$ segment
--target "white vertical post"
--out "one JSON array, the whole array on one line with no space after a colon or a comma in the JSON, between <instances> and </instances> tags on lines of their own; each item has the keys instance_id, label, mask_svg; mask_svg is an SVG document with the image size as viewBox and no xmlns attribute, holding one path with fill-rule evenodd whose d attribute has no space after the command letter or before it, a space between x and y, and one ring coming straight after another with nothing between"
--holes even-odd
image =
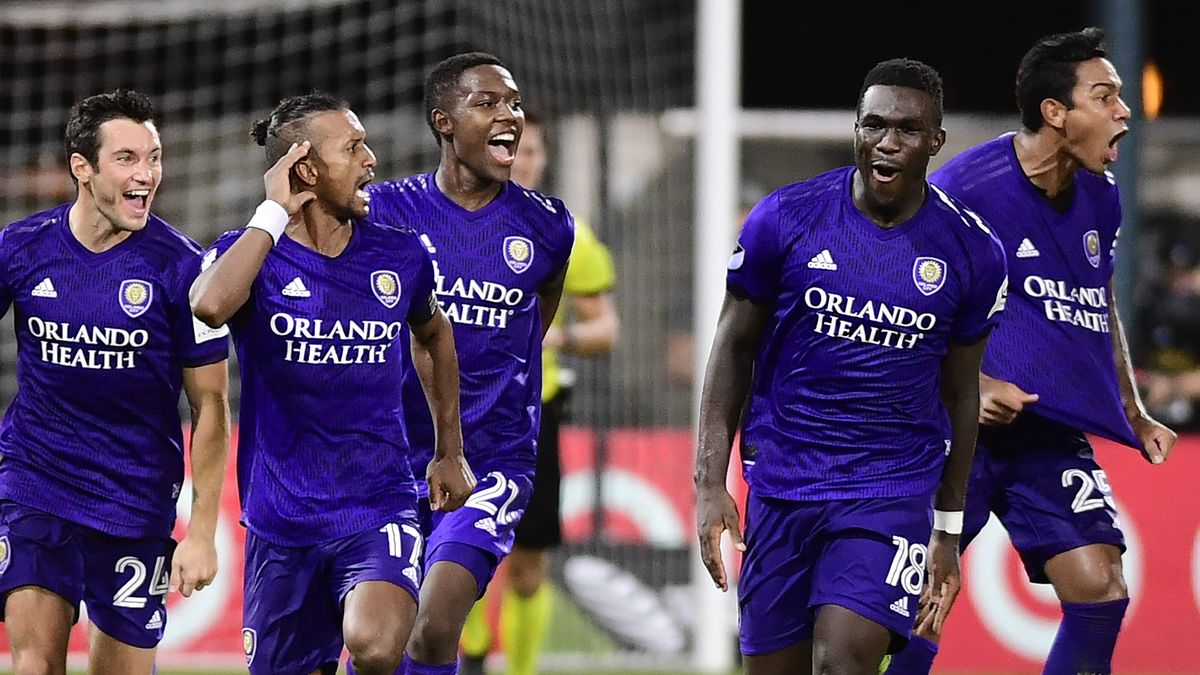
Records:
<instances>
[{"instance_id":1,"label":"white vertical post","mask_svg":"<svg viewBox=\"0 0 1200 675\"><path fill-rule=\"evenodd\" d=\"M740 173L740 141L737 124L740 108L741 2L737 0L700 0L697 13L696 68L697 129L695 138L694 225L694 344L695 350L693 406L693 428L698 417L701 386L725 289L725 267L733 247ZM714 586L697 553L693 557L693 583L696 606L693 656L695 667L705 673L729 672L733 665L733 642L729 628L737 605L730 596L721 594Z\"/></svg>"}]
</instances>

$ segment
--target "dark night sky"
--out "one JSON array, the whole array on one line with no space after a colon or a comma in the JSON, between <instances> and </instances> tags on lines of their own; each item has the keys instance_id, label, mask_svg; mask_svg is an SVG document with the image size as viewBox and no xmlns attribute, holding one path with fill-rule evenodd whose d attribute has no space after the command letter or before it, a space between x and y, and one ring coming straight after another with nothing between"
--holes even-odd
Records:
<instances>
[{"instance_id":1,"label":"dark night sky","mask_svg":"<svg viewBox=\"0 0 1200 675\"><path fill-rule=\"evenodd\" d=\"M744 4L743 104L747 107L786 108L846 108L854 104L862 77L876 62L901 55L926 61L939 70L946 84L946 109L1014 112L1013 83L1016 67L1023 53L1041 36L1100 24L1099 3L1074 0L1004 0L993 2L827 2L747 0ZM1200 24L1200 3L1143 0L1145 33L1144 48L1147 57L1155 60L1163 71L1165 88L1163 115L1200 115L1200 56L1195 49L1195 27Z\"/></svg>"}]
</instances>

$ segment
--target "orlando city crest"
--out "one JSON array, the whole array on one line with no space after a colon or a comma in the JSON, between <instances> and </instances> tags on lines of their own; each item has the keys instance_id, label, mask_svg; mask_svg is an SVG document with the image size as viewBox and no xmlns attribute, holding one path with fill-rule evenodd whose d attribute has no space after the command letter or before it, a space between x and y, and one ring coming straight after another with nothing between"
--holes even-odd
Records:
<instances>
[{"instance_id":1,"label":"orlando city crest","mask_svg":"<svg viewBox=\"0 0 1200 675\"><path fill-rule=\"evenodd\" d=\"M0 575L2 575L9 567L11 559L11 548L10 548L8 536L6 535L0 537Z\"/></svg>"},{"instance_id":2,"label":"orlando city crest","mask_svg":"<svg viewBox=\"0 0 1200 675\"><path fill-rule=\"evenodd\" d=\"M517 236L509 236L504 239L503 246L503 256L506 263L515 273L520 274L527 270L531 265L534 254L532 243L528 238Z\"/></svg>"},{"instance_id":3,"label":"orlando city crest","mask_svg":"<svg viewBox=\"0 0 1200 675\"><path fill-rule=\"evenodd\" d=\"M256 630L249 628L243 628L242 637L247 666L251 665L257 649L257 641Z\"/></svg>"},{"instance_id":4,"label":"orlando city crest","mask_svg":"<svg viewBox=\"0 0 1200 675\"><path fill-rule=\"evenodd\" d=\"M928 257L919 257L915 259L912 274L913 281L917 289L925 296L929 296L942 289L946 276L946 263L938 258Z\"/></svg>"},{"instance_id":5,"label":"orlando city crest","mask_svg":"<svg viewBox=\"0 0 1200 675\"><path fill-rule=\"evenodd\" d=\"M119 301L121 309L131 318L136 318L144 313L149 307L152 300L153 288L149 282L137 279L127 279L122 282L119 289Z\"/></svg>"},{"instance_id":6,"label":"orlando city crest","mask_svg":"<svg viewBox=\"0 0 1200 675\"><path fill-rule=\"evenodd\" d=\"M1099 268L1100 258L1100 243L1097 230L1089 230L1084 234L1083 241L1085 254L1089 263L1095 268Z\"/></svg>"},{"instance_id":7,"label":"orlando city crest","mask_svg":"<svg viewBox=\"0 0 1200 675\"><path fill-rule=\"evenodd\" d=\"M387 270L374 271L371 276L371 284L374 295L384 306L390 309L396 306L400 298L400 285L398 276L395 272Z\"/></svg>"}]
</instances>

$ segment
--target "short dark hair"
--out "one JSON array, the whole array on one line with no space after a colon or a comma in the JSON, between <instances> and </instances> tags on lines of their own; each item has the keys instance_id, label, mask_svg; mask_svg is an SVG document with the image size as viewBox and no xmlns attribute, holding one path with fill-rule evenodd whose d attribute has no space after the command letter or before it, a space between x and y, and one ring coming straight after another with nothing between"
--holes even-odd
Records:
<instances>
[{"instance_id":1,"label":"short dark hair","mask_svg":"<svg viewBox=\"0 0 1200 675\"><path fill-rule=\"evenodd\" d=\"M920 61L907 58L896 58L880 62L870 70L864 79L858 98L856 112L861 113L862 103L868 88L876 85L905 87L923 91L929 95L934 104L935 124L940 126L943 119L943 88L941 76L934 68Z\"/></svg>"},{"instance_id":2,"label":"short dark hair","mask_svg":"<svg viewBox=\"0 0 1200 675\"><path fill-rule=\"evenodd\" d=\"M1072 91L1077 83L1077 67L1080 62L1107 56L1103 47L1104 33L1099 27L1089 27L1080 31L1051 35L1038 40L1022 58L1016 76L1016 98L1023 126L1032 131L1037 131L1043 126L1044 120L1041 111L1041 103L1046 99L1053 99L1062 103L1069 109L1073 108Z\"/></svg>"},{"instance_id":3,"label":"short dark hair","mask_svg":"<svg viewBox=\"0 0 1200 675\"><path fill-rule=\"evenodd\" d=\"M442 139L433 124L432 113L437 108L445 109L449 106L448 97L457 86L462 73L472 68L483 65L495 65L507 70L507 66L496 56L482 52L469 52L452 56L436 64L425 80L423 95L426 121L440 147Z\"/></svg>"},{"instance_id":4,"label":"short dark hair","mask_svg":"<svg viewBox=\"0 0 1200 675\"><path fill-rule=\"evenodd\" d=\"M112 92L90 96L76 103L71 109L64 133L64 146L68 161L73 154L79 153L94 167L98 165L101 141L99 136L100 128L105 122L115 119L128 119L138 123L154 122L155 112L151 100L145 95L133 90L119 89Z\"/></svg>"},{"instance_id":5,"label":"short dark hair","mask_svg":"<svg viewBox=\"0 0 1200 675\"><path fill-rule=\"evenodd\" d=\"M265 147L268 163L272 165L289 151L293 143L303 142L308 136L305 125L297 123L314 114L324 112L349 110L349 103L333 95L318 91L282 99L266 119L255 120L251 127L250 134L257 144Z\"/></svg>"}]
</instances>

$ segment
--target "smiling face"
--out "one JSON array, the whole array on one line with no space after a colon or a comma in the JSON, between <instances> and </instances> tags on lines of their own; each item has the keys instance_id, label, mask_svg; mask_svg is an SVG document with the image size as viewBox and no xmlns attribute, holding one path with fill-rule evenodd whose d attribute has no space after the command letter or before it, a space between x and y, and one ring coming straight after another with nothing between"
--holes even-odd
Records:
<instances>
[{"instance_id":1,"label":"smiling face","mask_svg":"<svg viewBox=\"0 0 1200 675\"><path fill-rule=\"evenodd\" d=\"M99 128L98 137L100 141L96 164L92 165L80 152L72 154L69 161L72 174L78 182L80 191L89 194L94 207L115 231L135 231L143 229L147 223L152 202L162 178L162 147L156 127L149 121L139 123L127 118L106 120Z\"/></svg>"},{"instance_id":2,"label":"smiling face","mask_svg":"<svg viewBox=\"0 0 1200 675\"><path fill-rule=\"evenodd\" d=\"M524 127L524 113L522 109L520 93L510 73L505 68L494 65L480 65L465 70L459 77L457 90L452 95L452 101L447 109L434 109L434 125L443 138L443 143L450 143L455 160L480 178L497 184L509 180Z\"/></svg>"},{"instance_id":3,"label":"smiling face","mask_svg":"<svg viewBox=\"0 0 1200 675\"><path fill-rule=\"evenodd\" d=\"M345 109L316 113L302 121L313 150L304 161L314 170L315 182L309 187L332 214L339 219L361 218L369 213L369 197L364 188L373 180L376 157L367 145L365 130L354 112Z\"/></svg>"},{"instance_id":4,"label":"smiling face","mask_svg":"<svg viewBox=\"0 0 1200 675\"><path fill-rule=\"evenodd\" d=\"M882 209L894 208L913 199L923 198L927 167L931 157L937 154L945 140L945 132L937 125L934 100L925 92L914 88L886 85L873 85L863 95L855 128L855 163L868 203Z\"/></svg>"},{"instance_id":5,"label":"smiling face","mask_svg":"<svg viewBox=\"0 0 1200 675\"><path fill-rule=\"evenodd\" d=\"M1071 93L1073 107L1050 111L1048 122L1061 130L1064 137L1065 151L1081 166L1092 173L1101 174L1118 158L1118 140L1127 132L1131 111L1120 97L1122 82L1112 63L1103 57L1080 62L1076 67L1076 83Z\"/></svg>"}]
</instances>

